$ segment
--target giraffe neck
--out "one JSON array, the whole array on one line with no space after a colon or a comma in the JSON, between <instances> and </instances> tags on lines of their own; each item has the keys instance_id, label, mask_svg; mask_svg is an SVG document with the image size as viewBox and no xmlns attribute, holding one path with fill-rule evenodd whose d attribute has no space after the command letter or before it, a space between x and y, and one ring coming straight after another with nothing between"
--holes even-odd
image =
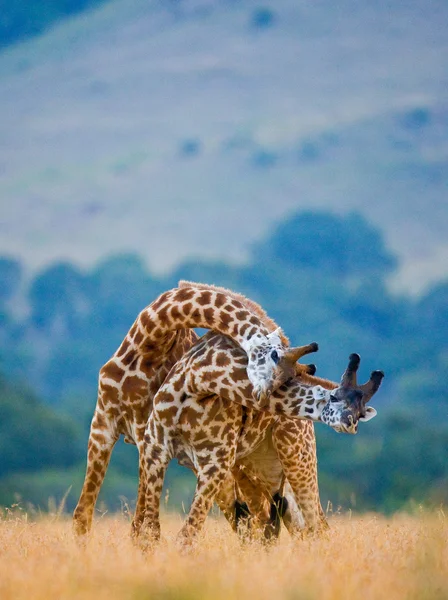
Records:
<instances>
[{"instance_id":1,"label":"giraffe neck","mask_svg":"<svg viewBox=\"0 0 448 600\"><path fill-rule=\"evenodd\" d=\"M289 384L283 386L271 396L267 409L271 414L282 415L291 418L306 419L314 421L321 421L322 413L327 403L324 399L316 399L315 394L316 390L321 388L320 384L315 386L301 382L298 378Z\"/></svg>"},{"instance_id":2,"label":"giraffe neck","mask_svg":"<svg viewBox=\"0 0 448 600\"><path fill-rule=\"evenodd\" d=\"M278 357L284 349L278 332L270 332L264 324L262 318L251 312L249 308L231 294L227 295L219 289L198 288L193 285L175 288L164 293L140 313L122 344L114 356L120 367L124 368L128 365L135 365L139 357L143 357L146 361L158 361L175 338L175 331L193 328L208 328L230 337L244 349L248 357L247 374L253 387L252 392L261 403L282 375L284 367L269 358L275 348Z\"/></svg>"},{"instance_id":3,"label":"giraffe neck","mask_svg":"<svg viewBox=\"0 0 448 600\"><path fill-rule=\"evenodd\" d=\"M142 333L157 338L168 332L178 329L191 328L202 328L211 329L230 336L247 352L248 348L266 339L269 332L259 317L252 312L239 300L218 290L196 288L192 286L173 289L163 294L143 311L139 316Z\"/></svg>"},{"instance_id":4,"label":"giraffe neck","mask_svg":"<svg viewBox=\"0 0 448 600\"><path fill-rule=\"evenodd\" d=\"M164 353L175 340L177 329L204 328L211 329L229 336L237 342L247 353L253 346L261 343L267 339L268 331L259 318L253 314L239 301L227 296L223 292L184 287L170 290L163 294L141 312L117 352L117 356L124 356L130 348L140 354L159 356Z\"/></svg>"},{"instance_id":5,"label":"giraffe neck","mask_svg":"<svg viewBox=\"0 0 448 600\"><path fill-rule=\"evenodd\" d=\"M213 333L206 336L179 361L176 371L163 387L164 391L168 391L174 399L182 396L184 392L199 398L214 395L259 411L259 406L252 396L252 388L246 371L247 359L241 349L230 339ZM305 381L301 381L301 376L296 375L272 393L263 411L276 416L281 415L296 419L307 419L320 422L322 413L327 401L315 393L326 385L328 389L334 388L338 385L319 378L306 376Z\"/></svg>"}]
</instances>

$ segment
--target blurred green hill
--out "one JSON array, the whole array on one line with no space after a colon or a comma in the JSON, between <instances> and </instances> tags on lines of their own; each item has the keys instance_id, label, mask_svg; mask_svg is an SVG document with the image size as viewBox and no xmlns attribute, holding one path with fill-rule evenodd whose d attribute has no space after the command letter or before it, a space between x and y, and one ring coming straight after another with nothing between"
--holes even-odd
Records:
<instances>
[{"instance_id":1,"label":"blurred green hill","mask_svg":"<svg viewBox=\"0 0 448 600\"><path fill-rule=\"evenodd\" d=\"M397 269L397 259L384 242L381 232L355 212L343 217L321 211L295 213L253 246L250 260L239 268L222 262L188 261L163 278L149 273L140 257L130 254L113 256L84 271L67 262L51 265L27 281L20 261L6 257L0 260L0 371L4 372L0 384L0 503L14 503L17 493L24 500L45 506L46 498L54 495L59 501L72 484L67 506L73 507L81 486L89 424L95 403L98 370L119 345L140 310L164 290L176 285L179 278L215 283L238 290L259 301L286 331L295 345L317 340L321 347L315 358L320 375L338 380L345 367L348 355L355 351L361 354L360 380L367 380L372 369L383 369L387 376L374 402L380 416L362 427L357 437L338 435L322 425L316 425L322 498L348 508L393 511L419 502L434 505L448 500L448 396L448 281L440 282L419 299L391 294L385 282ZM118 508L122 497L132 501L136 494L137 460L135 449L120 444L113 456L111 470L102 497L111 508ZM169 472L170 506L178 508L191 490L192 478L186 470L176 466Z\"/></svg>"},{"instance_id":2,"label":"blurred green hill","mask_svg":"<svg viewBox=\"0 0 448 600\"><path fill-rule=\"evenodd\" d=\"M36 271L59 256L90 269L94 263L116 252L136 252L158 275L193 256L243 263L250 258L250 247L277 222L300 209L319 208L345 214L354 209L384 231L387 243L400 261L391 283L395 289L419 290L448 274L447 132L448 62L448 4L441 0L396 0L323 2L199 0L166 1L152 0L47 0L31 3L16 0L2 3L0 22L3 42L21 39L0 52L0 196L2 200L0 252L10 252ZM42 31L40 37L22 37Z\"/></svg>"}]
</instances>

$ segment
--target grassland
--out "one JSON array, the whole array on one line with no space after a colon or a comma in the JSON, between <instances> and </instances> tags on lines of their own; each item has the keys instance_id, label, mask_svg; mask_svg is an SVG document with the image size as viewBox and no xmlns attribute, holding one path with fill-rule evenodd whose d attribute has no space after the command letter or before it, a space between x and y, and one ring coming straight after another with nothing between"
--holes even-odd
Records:
<instances>
[{"instance_id":1,"label":"grassland","mask_svg":"<svg viewBox=\"0 0 448 600\"><path fill-rule=\"evenodd\" d=\"M164 541L154 555L143 555L130 543L129 524L123 517L106 517L96 522L92 536L85 547L79 547L72 537L70 520L45 518L31 523L23 516L5 516L0 522L0 598L4 600L93 598L97 600L123 598L135 600L202 599L226 600L244 598L270 599L274 598L335 600L361 597L365 600L378 599L446 599L448 595L448 519L440 510L437 514L413 516L399 515L390 520L378 515L368 515L361 518L335 517L331 519L331 531L324 537L294 543L283 533L279 544L267 550L257 544L241 545L222 519L209 519L204 537L194 552L182 555L176 549L174 537L180 523L180 517L166 517L163 523Z\"/></svg>"}]
</instances>

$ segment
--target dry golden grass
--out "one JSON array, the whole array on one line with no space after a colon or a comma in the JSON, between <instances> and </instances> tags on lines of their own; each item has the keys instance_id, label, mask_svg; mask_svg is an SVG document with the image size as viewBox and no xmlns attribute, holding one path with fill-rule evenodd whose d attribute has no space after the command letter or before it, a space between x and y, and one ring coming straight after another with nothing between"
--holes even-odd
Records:
<instances>
[{"instance_id":1,"label":"dry golden grass","mask_svg":"<svg viewBox=\"0 0 448 600\"><path fill-rule=\"evenodd\" d=\"M95 523L93 533L86 547L79 547L73 538L70 520L48 518L29 523L25 517L8 516L0 521L0 600L102 599L201 600L205 599L226 600L241 598L304 600L348 599L360 597L364 600L379 599L448 599L448 520L442 512L433 515L399 516L392 519L371 515L360 518L334 517L331 521L331 531L323 538L293 543L284 532L279 543L267 550L257 544L241 545L222 519L209 519L204 536L196 550L187 555L178 554L173 538L180 525L180 517L165 517L162 523L165 541L153 555L142 555L131 543L129 536L129 523L122 517L100 519Z\"/></svg>"}]
</instances>

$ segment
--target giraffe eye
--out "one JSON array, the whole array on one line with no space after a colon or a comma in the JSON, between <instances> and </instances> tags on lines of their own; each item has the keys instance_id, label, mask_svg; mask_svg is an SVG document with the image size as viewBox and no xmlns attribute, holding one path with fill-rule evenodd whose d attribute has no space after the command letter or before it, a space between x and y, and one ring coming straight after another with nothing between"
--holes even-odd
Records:
<instances>
[{"instance_id":1,"label":"giraffe eye","mask_svg":"<svg viewBox=\"0 0 448 600\"><path fill-rule=\"evenodd\" d=\"M274 349L271 353L271 358L276 365L279 361L279 356L277 351L275 350Z\"/></svg>"}]
</instances>

